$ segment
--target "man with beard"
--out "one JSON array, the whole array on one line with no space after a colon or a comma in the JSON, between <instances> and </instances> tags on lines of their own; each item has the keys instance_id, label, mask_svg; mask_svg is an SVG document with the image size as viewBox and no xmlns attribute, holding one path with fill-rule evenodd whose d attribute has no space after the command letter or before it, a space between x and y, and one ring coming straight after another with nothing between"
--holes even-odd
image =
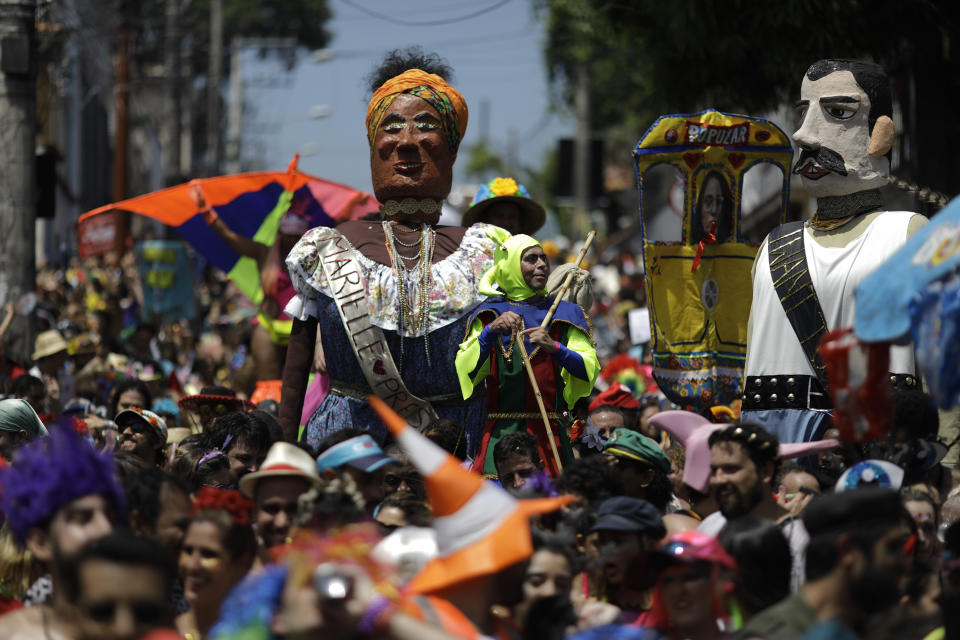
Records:
<instances>
[{"instance_id":1,"label":"man with beard","mask_svg":"<svg viewBox=\"0 0 960 640\"><path fill-rule=\"evenodd\" d=\"M797 593L757 615L746 625L744 637L774 640L798 638L815 626L826 625L839 626L831 637L850 636L850 629L860 634L869 615L895 606L900 597L899 577L907 571L909 555L903 551L910 536L909 517L904 510L895 491L879 488L863 488L852 491L826 495L813 501L803 514L803 521L811 536L807 554L806 582Z\"/></svg>"},{"instance_id":2,"label":"man with beard","mask_svg":"<svg viewBox=\"0 0 960 640\"><path fill-rule=\"evenodd\" d=\"M753 297L748 327L743 414L746 419L764 424L785 443L821 439L830 410L824 364L816 349L823 334L830 330L854 325L854 292L859 283L905 243L927 220L921 215L904 211L884 211L880 188L889 184L889 153L895 136L889 82L882 68L875 64L848 60L821 60L808 67L797 104L800 128L792 135L800 150L793 173L799 174L808 193L817 198L817 211L810 221L788 223L773 230L760 248L753 269ZM911 344L891 348L889 369L896 388L918 388Z\"/></svg>"},{"instance_id":3,"label":"man with beard","mask_svg":"<svg viewBox=\"0 0 960 640\"><path fill-rule=\"evenodd\" d=\"M126 451L134 454L152 466L160 466L163 462L163 452L167 438L167 428L163 419L153 412L137 407L133 407L119 412L114 420L120 433L118 447L120 451Z\"/></svg>"},{"instance_id":4,"label":"man with beard","mask_svg":"<svg viewBox=\"0 0 960 640\"><path fill-rule=\"evenodd\" d=\"M710 447L710 475L709 486L719 510L703 520L697 530L716 537L728 520L750 515L771 521L779 527L789 543L792 557L791 586L794 591L802 584L806 545L809 538L802 521L778 503L774 497L772 484L780 463L777 437L758 425L739 423L717 430L710 434L708 442Z\"/></svg>"}]
</instances>

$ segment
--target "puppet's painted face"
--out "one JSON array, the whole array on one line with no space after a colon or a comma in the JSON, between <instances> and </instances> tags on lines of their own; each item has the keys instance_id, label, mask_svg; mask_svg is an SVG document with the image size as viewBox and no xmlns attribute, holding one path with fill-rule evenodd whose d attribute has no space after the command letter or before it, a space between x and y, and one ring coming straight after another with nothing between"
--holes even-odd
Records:
<instances>
[{"instance_id":1,"label":"puppet's painted face","mask_svg":"<svg viewBox=\"0 0 960 640\"><path fill-rule=\"evenodd\" d=\"M802 177L804 185L810 194L817 197L846 195L887 185L889 172L889 162L886 157L869 155L870 135L868 117L870 110L870 99L857 83L851 71L843 70L831 73L817 80L810 80L805 74L801 89L801 99L798 103L799 129L792 135L800 150L793 171Z\"/></svg>"},{"instance_id":2,"label":"puppet's painted face","mask_svg":"<svg viewBox=\"0 0 960 640\"><path fill-rule=\"evenodd\" d=\"M371 152L371 170L374 192L380 202L408 197L444 199L449 193L452 181L452 168L456 156L449 148L438 112L423 99L408 94L396 97L379 125Z\"/></svg>"}]
</instances>

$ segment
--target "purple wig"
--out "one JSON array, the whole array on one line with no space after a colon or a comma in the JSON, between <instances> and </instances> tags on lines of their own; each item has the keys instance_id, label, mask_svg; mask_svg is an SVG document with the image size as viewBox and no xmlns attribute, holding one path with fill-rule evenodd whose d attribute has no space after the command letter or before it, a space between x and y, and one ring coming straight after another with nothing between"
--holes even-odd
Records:
<instances>
[{"instance_id":1,"label":"purple wig","mask_svg":"<svg viewBox=\"0 0 960 640\"><path fill-rule=\"evenodd\" d=\"M35 439L17 450L10 468L0 470L0 507L18 544L23 545L31 528L45 526L60 508L72 501L90 495L102 495L121 517L125 509L125 497L114 476L114 463L109 454L101 454L87 441L68 429L53 427L48 438Z\"/></svg>"}]
</instances>

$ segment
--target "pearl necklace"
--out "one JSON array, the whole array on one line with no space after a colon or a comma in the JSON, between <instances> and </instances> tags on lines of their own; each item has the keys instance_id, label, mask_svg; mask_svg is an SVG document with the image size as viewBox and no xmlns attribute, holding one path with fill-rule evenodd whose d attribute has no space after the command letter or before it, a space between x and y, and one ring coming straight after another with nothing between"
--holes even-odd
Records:
<instances>
[{"instance_id":1,"label":"pearl necklace","mask_svg":"<svg viewBox=\"0 0 960 640\"><path fill-rule=\"evenodd\" d=\"M391 258L392 268L397 279L399 306L398 332L400 336L400 368L402 369L404 351L403 340L405 332L417 333L422 331L424 335L427 365L431 367L431 359L429 343L429 328L430 324L429 305L432 260L435 246L435 231L427 225L423 225L419 242L412 244L404 244L397 239L394 230L395 222L383 221L387 252ZM419 260L417 292L408 291L408 276L418 267L408 268L405 260ZM420 246L417 256L408 258L400 254L397 248L398 244L409 247ZM419 299L415 309L411 299L411 293L419 293Z\"/></svg>"}]
</instances>

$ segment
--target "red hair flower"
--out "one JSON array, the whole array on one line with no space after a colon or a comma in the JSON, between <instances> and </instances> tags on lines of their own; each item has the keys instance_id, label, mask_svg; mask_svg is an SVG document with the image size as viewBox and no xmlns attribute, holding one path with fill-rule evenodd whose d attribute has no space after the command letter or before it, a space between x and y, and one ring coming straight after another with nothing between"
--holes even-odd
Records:
<instances>
[{"instance_id":1,"label":"red hair flower","mask_svg":"<svg viewBox=\"0 0 960 640\"><path fill-rule=\"evenodd\" d=\"M250 513L252 509L252 502L237 490L233 489L221 489L204 485L199 491L192 504L191 517L195 516L199 511L219 510L227 511L235 525L245 526L250 524Z\"/></svg>"}]
</instances>

